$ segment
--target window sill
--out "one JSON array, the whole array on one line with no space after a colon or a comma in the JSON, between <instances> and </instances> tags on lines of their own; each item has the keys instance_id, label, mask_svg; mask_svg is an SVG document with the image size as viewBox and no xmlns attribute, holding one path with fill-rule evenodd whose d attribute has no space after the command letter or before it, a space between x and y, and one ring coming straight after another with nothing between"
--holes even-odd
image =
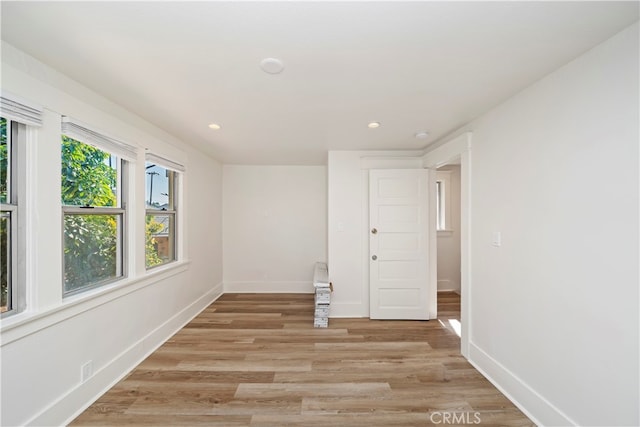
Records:
<instances>
[{"instance_id":1,"label":"window sill","mask_svg":"<svg viewBox=\"0 0 640 427\"><path fill-rule=\"evenodd\" d=\"M138 277L125 279L111 284L63 299L60 305L40 312L27 311L4 318L0 321L0 330L1 342L0 347L20 339L85 312L151 285L157 282L188 270L190 260L182 260L155 268Z\"/></svg>"}]
</instances>

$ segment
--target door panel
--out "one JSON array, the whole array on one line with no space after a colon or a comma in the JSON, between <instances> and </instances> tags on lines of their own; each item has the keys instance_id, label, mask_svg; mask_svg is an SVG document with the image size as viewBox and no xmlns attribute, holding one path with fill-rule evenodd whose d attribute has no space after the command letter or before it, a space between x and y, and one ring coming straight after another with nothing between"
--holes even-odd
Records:
<instances>
[{"instance_id":1,"label":"door panel","mask_svg":"<svg viewBox=\"0 0 640 427\"><path fill-rule=\"evenodd\" d=\"M390 233L385 233L379 236L379 250L390 251L407 251L411 252L419 249L419 237L414 233L396 233L388 232Z\"/></svg>"},{"instance_id":2,"label":"door panel","mask_svg":"<svg viewBox=\"0 0 640 427\"><path fill-rule=\"evenodd\" d=\"M409 224L410 226L414 226L419 220L420 210L418 206L404 205L388 205L384 206L379 206L378 211L378 224L382 226L388 225L393 226L397 229L403 224ZM409 230L413 231L413 227L409 227Z\"/></svg>"},{"instance_id":3,"label":"door panel","mask_svg":"<svg viewBox=\"0 0 640 427\"><path fill-rule=\"evenodd\" d=\"M380 295L382 303L381 308L386 309L406 310L407 309L420 309L420 304L419 300L421 296L420 291L414 288L404 289L398 288L396 289L383 289L380 291Z\"/></svg>"},{"instance_id":4,"label":"door panel","mask_svg":"<svg viewBox=\"0 0 640 427\"><path fill-rule=\"evenodd\" d=\"M428 205L428 171L420 169L405 169L401 170L370 170L370 318L375 319L429 319L429 295L428 256L429 250L428 227L429 214Z\"/></svg>"},{"instance_id":5,"label":"door panel","mask_svg":"<svg viewBox=\"0 0 640 427\"><path fill-rule=\"evenodd\" d=\"M382 281L418 280L420 276L420 261L406 261L378 260L379 267L378 268L378 279Z\"/></svg>"},{"instance_id":6,"label":"door panel","mask_svg":"<svg viewBox=\"0 0 640 427\"><path fill-rule=\"evenodd\" d=\"M385 178L381 178L378 183L378 187L377 192L380 197L395 198L410 197L415 197L419 194L420 188L419 184L413 179L409 178L405 179L401 177L395 177L390 179Z\"/></svg>"}]
</instances>

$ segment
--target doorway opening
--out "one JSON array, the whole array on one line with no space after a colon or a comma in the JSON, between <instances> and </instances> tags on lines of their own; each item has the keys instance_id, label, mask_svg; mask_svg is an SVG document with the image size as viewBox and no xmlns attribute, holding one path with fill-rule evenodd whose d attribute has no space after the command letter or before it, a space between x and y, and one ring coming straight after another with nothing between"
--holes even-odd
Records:
<instances>
[{"instance_id":1,"label":"doorway opening","mask_svg":"<svg viewBox=\"0 0 640 427\"><path fill-rule=\"evenodd\" d=\"M436 246L437 270L437 288L438 322L461 337L461 309L460 305L462 289L461 284L461 158L457 157L437 168L436 173L435 199L436 205L436 224L437 242Z\"/></svg>"},{"instance_id":2,"label":"doorway opening","mask_svg":"<svg viewBox=\"0 0 640 427\"><path fill-rule=\"evenodd\" d=\"M460 264L460 315L459 322L461 353L465 357L469 358L469 344L472 333L472 326L470 312L472 293L470 271L470 235L471 231L470 214L471 188L470 184L471 174L471 162L472 132L464 132L441 145L427 152L423 157L423 167L430 169L432 176L437 174L437 169L446 166L458 165L460 170L460 185L459 196L455 198L460 204L460 219L459 234L460 250L459 254ZM430 257L430 265L436 266L436 273L439 255L435 243L436 249L432 250ZM437 274L433 274L432 279L432 295L437 293ZM430 210L434 218L431 227L435 228L435 209ZM434 194L437 189L434 184L433 190ZM437 204L432 202L434 208Z\"/></svg>"}]
</instances>

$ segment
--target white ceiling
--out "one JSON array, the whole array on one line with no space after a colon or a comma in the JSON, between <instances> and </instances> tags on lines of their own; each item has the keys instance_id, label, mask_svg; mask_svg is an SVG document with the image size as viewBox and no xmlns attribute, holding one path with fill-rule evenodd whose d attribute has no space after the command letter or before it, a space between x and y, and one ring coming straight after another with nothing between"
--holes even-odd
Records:
<instances>
[{"instance_id":1,"label":"white ceiling","mask_svg":"<svg viewBox=\"0 0 640 427\"><path fill-rule=\"evenodd\" d=\"M224 162L254 164L325 164L327 149L422 149L639 19L638 2L65 2L1 2L3 40L44 62L172 134L199 147ZM258 65L267 56L282 59L286 70L278 75L265 74ZM431 133L427 140L414 139L413 134L424 129ZM365 126L372 120L381 122L381 127L373 130ZM214 121L223 127L215 132L206 126Z\"/></svg>"}]
</instances>

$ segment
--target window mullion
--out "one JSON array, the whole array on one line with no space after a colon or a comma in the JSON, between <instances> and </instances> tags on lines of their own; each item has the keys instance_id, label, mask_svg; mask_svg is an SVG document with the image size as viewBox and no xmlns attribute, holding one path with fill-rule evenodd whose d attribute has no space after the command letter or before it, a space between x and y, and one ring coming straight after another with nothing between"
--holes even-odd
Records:
<instances>
[{"instance_id":1,"label":"window mullion","mask_svg":"<svg viewBox=\"0 0 640 427\"><path fill-rule=\"evenodd\" d=\"M126 210L121 208L103 207L86 207L64 206L62 211L66 214L87 215L109 215L124 214Z\"/></svg>"},{"instance_id":2,"label":"window mullion","mask_svg":"<svg viewBox=\"0 0 640 427\"><path fill-rule=\"evenodd\" d=\"M163 210L151 209L147 209L146 212L147 215L155 215L176 214L176 210Z\"/></svg>"},{"instance_id":3,"label":"window mullion","mask_svg":"<svg viewBox=\"0 0 640 427\"><path fill-rule=\"evenodd\" d=\"M119 215L121 219L117 222L116 235L116 277L124 277L124 259L123 255L124 245L124 232L123 232L125 224L124 223L124 211Z\"/></svg>"},{"instance_id":4,"label":"window mullion","mask_svg":"<svg viewBox=\"0 0 640 427\"><path fill-rule=\"evenodd\" d=\"M10 222L11 229L10 234L10 249L11 253L10 260L10 271L9 273L11 277L10 286L11 308L10 306L11 311L15 311L18 306L18 279L19 281L18 272L18 231L17 208L16 206L11 215Z\"/></svg>"}]
</instances>

